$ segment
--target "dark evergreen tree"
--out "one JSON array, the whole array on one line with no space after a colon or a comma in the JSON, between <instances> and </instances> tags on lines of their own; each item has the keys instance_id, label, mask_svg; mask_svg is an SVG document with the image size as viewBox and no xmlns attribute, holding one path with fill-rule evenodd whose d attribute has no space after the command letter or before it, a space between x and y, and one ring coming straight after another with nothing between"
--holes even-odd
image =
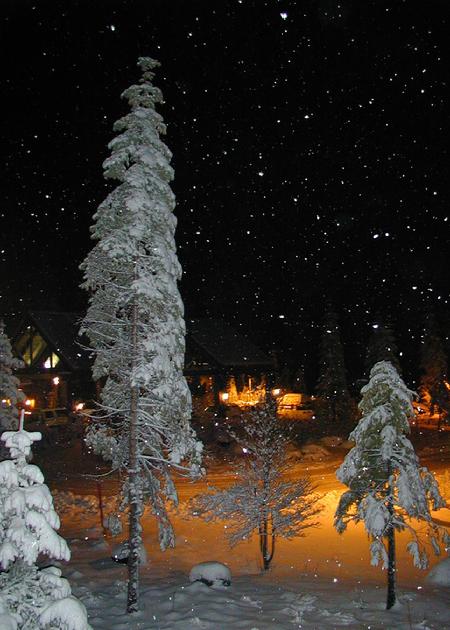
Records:
<instances>
[{"instance_id":1,"label":"dark evergreen tree","mask_svg":"<svg viewBox=\"0 0 450 630\"><path fill-rule=\"evenodd\" d=\"M433 317L429 316L426 321L420 347L421 360L420 362L421 372L419 391L422 401L429 405L432 410L436 406L439 412L444 411L448 413L450 410L450 393L447 387L448 379L448 361L438 329L437 325Z\"/></svg>"},{"instance_id":2,"label":"dark evergreen tree","mask_svg":"<svg viewBox=\"0 0 450 630\"><path fill-rule=\"evenodd\" d=\"M279 375L278 380L279 385L283 390L287 392L291 391L292 387L291 382L291 371L289 367L290 366L284 365Z\"/></svg>"},{"instance_id":3,"label":"dark evergreen tree","mask_svg":"<svg viewBox=\"0 0 450 630\"><path fill-rule=\"evenodd\" d=\"M394 333L389 323L384 324L379 323L373 325L371 335L368 342L365 364L366 374L368 375L372 366L376 363L382 361L389 361L400 374L401 368L399 358L399 354Z\"/></svg>"},{"instance_id":4,"label":"dark evergreen tree","mask_svg":"<svg viewBox=\"0 0 450 630\"><path fill-rule=\"evenodd\" d=\"M316 387L316 413L319 421L325 430L346 429L354 422L356 416L355 404L348 390L343 348L337 314L332 312L326 314L323 321L319 352L319 377Z\"/></svg>"},{"instance_id":5,"label":"dark evergreen tree","mask_svg":"<svg viewBox=\"0 0 450 630\"><path fill-rule=\"evenodd\" d=\"M305 394L307 392L307 388L305 378L303 366L300 366L294 374L292 386L293 391L299 393Z\"/></svg>"}]
</instances>

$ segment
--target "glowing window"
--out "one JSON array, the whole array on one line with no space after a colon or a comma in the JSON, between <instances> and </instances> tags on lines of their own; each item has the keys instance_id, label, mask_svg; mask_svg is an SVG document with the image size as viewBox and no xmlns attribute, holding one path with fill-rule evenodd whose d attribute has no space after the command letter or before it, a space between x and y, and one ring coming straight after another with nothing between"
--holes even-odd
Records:
<instances>
[{"instance_id":1,"label":"glowing window","mask_svg":"<svg viewBox=\"0 0 450 630\"><path fill-rule=\"evenodd\" d=\"M54 353L51 353L51 355L47 357L43 364L44 368L48 369L56 367L60 361L59 356Z\"/></svg>"}]
</instances>

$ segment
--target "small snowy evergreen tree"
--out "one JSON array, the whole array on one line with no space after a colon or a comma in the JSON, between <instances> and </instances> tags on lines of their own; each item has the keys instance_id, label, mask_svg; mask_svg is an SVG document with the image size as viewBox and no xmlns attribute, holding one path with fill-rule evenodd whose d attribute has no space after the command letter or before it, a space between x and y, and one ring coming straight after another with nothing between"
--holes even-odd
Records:
<instances>
[{"instance_id":1,"label":"small snowy evergreen tree","mask_svg":"<svg viewBox=\"0 0 450 630\"><path fill-rule=\"evenodd\" d=\"M13 357L10 341L4 330L4 322L0 319L0 431L16 429L18 425L18 410L17 406L24 398L23 392L19 391L19 379L14 375L14 371L24 366L22 361ZM2 404L2 400L8 401Z\"/></svg>"},{"instance_id":2,"label":"small snowy evergreen tree","mask_svg":"<svg viewBox=\"0 0 450 630\"><path fill-rule=\"evenodd\" d=\"M177 493L171 477L173 469L196 475L202 448L190 427L191 397L183 373L185 330L182 301L177 286L181 273L174 238L176 219L173 213L175 202L169 183L174 175L170 165L171 153L161 139L166 130L162 118L155 110L156 105L163 102L161 91L152 84L157 61L140 57L138 64L143 73L140 83L127 89L122 95L129 103L131 111L113 125L118 134L109 144L111 155L104 163L104 177L118 180L119 184L100 205L94 217L92 237L97 242L82 265L85 281L83 286L91 292L90 304L80 332L88 334L95 357L93 375L95 380L106 379L101 398L105 423L91 432L90 442L96 450L112 460L112 467L125 473L124 497L129 507L129 529L130 549L127 611L132 613L138 609L139 551L142 543L140 520L144 500L149 502L158 521L161 547L174 546L174 536L166 509L166 499L177 502Z\"/></svg>"},{"instance_id":3,"label":"small snowy evergreen tree","mask_svg":"<svg viewBox=\"0 0 450 630\"><path fill-rule=\"evenodd\" d=\"M318 498L309 479L303 478L296 481L287 481L282 477L288 470L286 455L288 436L281 428L276 416L276 408L274 403L267 403L254 408L246 420L243 436L233 435L243 448L244 458L235 471L240 481L224 491L215 489L213 493L196 496L191 503L191 512L209 522L219 520L230 520L231 524L227 528L227 536L232 546L251 537L254 532L258 533L263 569L267 571L274 556L277 537L288 539L304 535L304 530L317 524L311 520L320 510L317 504Z\"/></svg>"},{"instance_id":4,"label":"small snowy evergreen tree","mask_svg":"<svg viewBox=\"0 0 450 630\"><path fill-rule=\"evenodd\" d=\"M326 431L347 429L352 426L356 416L356 406L348 390L343 348L337 314L330 312L325 315L322 327L319 354L319 377L316 387L317 400L315 404L316 414L320 423Z\"/></svg>"},{"instance_id":5,"label":"small snowy evergreen tree","mask_svg":"<svg viewBox=\"0 0 450 630\"><path fill-rule=\"evenodd\" d=\"M69 560L70 552L65 540L55 533L61 523L53 507L53 499L39 468L27 462L33 442L42 439L39 432L28 432L20 429L14 432L10 431L2 433L1 438L10 452L11 459L0 462L0 571L0 606L19 628L74 630L89 630L85 609L82 603L72 596L69 582L61 576L61 569L54 567L39 569L36 563L41 554L55 560Z\"/></svg>"},{"instance_id":6,"label":"small snowy evergreen tree","mask_svg":"<svg viewBox=\"0 0 450 630\"><path fill-rule=\"evenodd\" d=\"M422 520L428 526L432 545L435 553L439 553L439 531L431 517L430 510L440 508L445 505L433 475L425 468L421 467L412 445L407 435L410 431L408 419L413 415L412 399L414 394L408 389L391 363L383 361L377 363L371 370L369 383L361 389L362 397L359 407L363 416L349 437L356 445L348 454L337 472L337 479L350 488L341 496L335 515L335 527L341 534L350 522L363 522L372 541L371 550L372 565L378 565L382 561L383 568L387 568L388 585L387 608L391 608L395 602L395 531L409 530L413 539L408 543L408 551L412 554L415 566L426 568L428 559L426 551L410 519Z\"/></svg>"}]
</instances>

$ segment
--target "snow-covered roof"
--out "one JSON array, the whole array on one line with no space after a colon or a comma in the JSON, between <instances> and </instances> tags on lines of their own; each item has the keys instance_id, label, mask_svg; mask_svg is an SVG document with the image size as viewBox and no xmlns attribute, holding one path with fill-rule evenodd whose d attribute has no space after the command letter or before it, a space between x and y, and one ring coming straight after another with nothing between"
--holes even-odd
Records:
<instances>
[{"instance_id":1,"label":"snow-covered roof","mask_svg":"<svg viewBox=\"0 0 450 630\"><path fill-rule=\"evenodd\" d=\"M273 367L273 360L257 347L244 335L221 319L187 319L187 347L194 351L198 349L204 356L208 357L210 365L219 368L249 368L267 370ZM14 339L19 338L30 324L35 327L45 340L73 371L88 369L90 365L89 352L81 346L78 331L82 315L75 312L37 311L28 311Z\"/></svg>"},{"instance_id":2,"label":"snow-covered roof","mask_svg":"<svg viewBox=\"0 0 450 630\"><path fill-rule=\"evenodd\" d=\"M195 319L186 321L188 341L196 345L213 360L216 365L226 368L233 367L248 367L266 369L273 367L273 362L271 358L258 348L245 336L239 333L224 321L219 319Z\"/></svg>"}]
</instances>

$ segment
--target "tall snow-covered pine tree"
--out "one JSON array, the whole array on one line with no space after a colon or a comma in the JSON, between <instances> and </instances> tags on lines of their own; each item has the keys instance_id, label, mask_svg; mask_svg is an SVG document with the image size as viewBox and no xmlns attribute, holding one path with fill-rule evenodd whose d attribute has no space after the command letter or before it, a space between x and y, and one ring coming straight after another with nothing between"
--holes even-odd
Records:
<instances>
[{"instance_id":1,"label":"tall snow-covered pine tree","mask_svg":"<svg viewBox=\"0 0 450 630\"><path fill-rule=\"evenodd\" d=\"M348 486L349 490L341 496L335 515L335 527L341 534L350 522L363 522L372 541L371 548L372 565L378 565L380 561L387 570L387 609L391 608L396 600L395 532L407 529L413 538L407 547L417 567L426 568L428 559L426 551L410 519L422 521L429 528L430 540L435 552L439 553L439 531L431 517L430 510L444 507L445 502L441 496L434 475L420 465L408 436L410 429L408 419L414 414L412 404L413 392L408 389L393 365L385 360L375 364L371 370L369 383L361 389L362 398L358 406L363 416L349 438L355 442L355 447L349 452L336 474L339 481Z\"/></svg>"},{"instance_id":2,"label":"tall snow-covered pine tree","mask_svg":"<svg viewBox=\"0 0 450 630\"><path fill-rule=\"evenodd\" d=\"M163 102L162 92L152 84L155 69L160 63L149 58L140 58L138 64L143 73L139 84L130 86L121 96L129 102L130 112L114 124L117 135L109 144L111 154L103 164L105 178L117 180L119 184L100 205L94 216L92 238L97 242L82 265L85 280L83 285L91 294L89 307L81 329L89 337L95 357L93 375L95 380L105 379L100 401L107 421L91 435L91 444L112 461L112 466L126 474L127 479L124 496L129 506L130 554L128 565L129 575L127 611L132 612L138 609L139 550L141 545L140 519L144 501L149 502L158 521L161 547L174 546L174 535L165 507L166 498L175 502L177 497L171 474L174 468L190 474L197 473L201 449L190 426L191 398L183 373L185 341L184 309L177 285L181 272L174 239L176 220L174 214L175 198L169 184L173 177L170 151L160 138L167 131L162 118L154 107Z\"/></svg>"}]
</instances>

